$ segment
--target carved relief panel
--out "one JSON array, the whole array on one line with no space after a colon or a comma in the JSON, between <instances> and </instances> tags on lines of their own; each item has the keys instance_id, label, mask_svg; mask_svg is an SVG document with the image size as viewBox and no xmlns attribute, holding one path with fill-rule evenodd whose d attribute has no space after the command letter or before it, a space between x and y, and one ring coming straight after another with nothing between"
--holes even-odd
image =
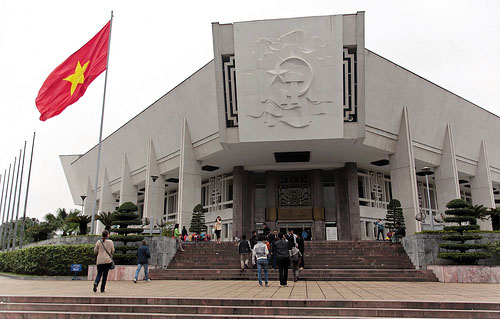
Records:
<instances>
[{"instance_id":1,"label":"carved relief panel","mask_svg":"<svg viewBox=\"0 0 500 319\"><path fill-rule=\"evenodd\" d=\"M342 16L319 17L235 23L234 30L236 69L239 131L240 141L260 141L339 138L343 137L344 102L343 97L343 54L342 33L343 23Z\"/></svg>"}]
</instances>

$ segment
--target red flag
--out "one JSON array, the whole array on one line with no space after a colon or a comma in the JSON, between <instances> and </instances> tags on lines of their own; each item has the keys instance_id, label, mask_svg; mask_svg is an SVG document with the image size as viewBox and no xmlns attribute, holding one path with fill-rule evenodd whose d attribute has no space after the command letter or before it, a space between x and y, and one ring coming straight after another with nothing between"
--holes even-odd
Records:
<instances>
[{"instance_id":1,"label":"red flag","mask_svg":"<svg viewBox=\"0 0 500 319\"><path fill-rule=\"evenodd\" d=\"M35 101L37 107L41 114L40 120L44 121L61 113L65 108L79 100L84 94L88 86L94 79L106 69L108 47L111 20L93 38L56 68L46 79L41 88Z\"/></svg>"}]
</instances>

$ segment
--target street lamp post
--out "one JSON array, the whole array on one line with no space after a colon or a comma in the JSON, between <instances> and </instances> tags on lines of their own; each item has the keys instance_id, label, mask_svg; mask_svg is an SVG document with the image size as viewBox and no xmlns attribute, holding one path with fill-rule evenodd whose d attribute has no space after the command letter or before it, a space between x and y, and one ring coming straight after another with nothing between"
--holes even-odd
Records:
<instances>
[{"instance_id":1,"label":"street lamp post","mask_svg":"<svg viewBox=\"0 0 500 319\"><path fill-rule=\"evenodd\" d=\"M153 233L153 210L155 197L153 196L155 195L154 188L155 181L159 178L155 175L151 175L151 178L153 182L152 191L152 200L150 200L151 206L151 215L149 219L150 219L150 234L152 237ZM149 212L148 213L149 215Z\"/></svg>"},{"instance_id":2,"label":"street lamp post","mask_svg":"<svg viewBox=\"0 0 500 319\"><path fill-rule=\"evenodd\" d=\"M84 214L84 202L87 196L86 195L82 195L80 196L82 200L82 214Z\"/></svg>"},{"instance_id":3,"label":"street lamp post","mask_svg":"<svg viewBox=\"0 0 500 319\"><path fill-rule=\"evenodd\" d=\"M422 170L424 176L425 174L427 192L428 202L429 215L431 220L431 230L434 230L434 218L433 213L431 207L430 191L429 186L428 179L428 175L432 175L433 173L430 167L423 167Z\"/></svg>"}]
</instances>

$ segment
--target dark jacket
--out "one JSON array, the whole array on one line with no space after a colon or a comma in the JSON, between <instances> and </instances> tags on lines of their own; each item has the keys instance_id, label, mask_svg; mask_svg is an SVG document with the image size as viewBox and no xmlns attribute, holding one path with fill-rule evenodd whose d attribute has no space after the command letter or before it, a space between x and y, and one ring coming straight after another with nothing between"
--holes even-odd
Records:
<instances>
[{"instance_id":1,"label":"dark jacket","mask_svg":"<svg viewBox=\"0 0 500 319\"><path fill-rule=\"evenodd\" d=\"M148 264L148 260L150 257L150 251L148 246L143 246L140 246L137 251L137 264Z\"/></svg>"},{"instance_id":2,"label":"dark jacket","mask_svg":"<svg viewBox=\"0 0 500 319\"><path fill-rule=\"evenodd\" d=\"M405 228L403 227L396 227L394 230L395 234L393 234L397 237L405 237L406 233Z\"/></svg>"},{"instance_id":3,"label":"dark jacket","mask_svg":"<svg viewBox=\"0 0 500 319\"><path fill-rule=\"evenodd\" d=\"M304 251L304 239L302 238L297 237L296 240L298 247L299 250L302 254Z\"/></svg>"},{"instance_id":4,"label":"dark jacket","mask_svg":"<svg viewBox=\"0 0 500 319\"><path fill-rule=\"evenodd\" d=\"M274 243L276 256L278 258L289 258L289 245L288 241L283 240L279 240Z\"/></svg>"},{"instance_id":5,"label":"dark jacket","mask_svg":"<svg viewBox=\"0 0 500 319\"><path fill-rule=\"evenodd\" d=\"M290 234L288 235L286 235L286 239L288 242L289 246L289 250L291 250L294 246L295 248L295 239L294 235Z\"/></svg>"},{"instance_id":6,"label":"dark jacket","mask_svg":"<svg viewBox=\"0 0 500 319\"><path fill-rule=\"evenodd\" d=\"M239 243L239 254L248 253L250 253L251 250L249 241L247 240L241 240Z\"/></svg>"},{"instance_id":7,"label":"dark jacket","mask_svg":"<svg viewBox=\"0 0 500 319\"><path fill-rule=\"evenodd\" d=\"M269 227L264 227L263 230L264 237L265 236L267 237L271 232L270 228Z\"/></svg>"},{"instance_id":8,"label":"dark jacket","mask_svg":"<svg viewBox=\"0 0 500 319\"><path fill-rule=\"evenodd\" d=\"M250 240L251 248L253 249L256 244L258 243L258 239L257 236L252 236Z\"/></svg>"}]
</instances>

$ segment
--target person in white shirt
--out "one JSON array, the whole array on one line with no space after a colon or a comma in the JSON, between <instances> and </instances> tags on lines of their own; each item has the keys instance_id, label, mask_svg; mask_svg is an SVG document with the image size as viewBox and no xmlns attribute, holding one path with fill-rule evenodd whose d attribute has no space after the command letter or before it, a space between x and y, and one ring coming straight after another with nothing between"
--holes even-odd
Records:
<instances>
[{"instance_id":1,"label":"person in white shirt","mask_svg":"<svg viewBox=\"0 0 500 319\"><path fill-rule=\"evenodd\" d=\"M269 251L266 244L264 242L264 236L260 234L258 243L254 246L255 254L257 262L258 277L259 285L262 286L262 269L264 269L264 276L265 286L268 287L268 259Z\"/></svg>"}]
</instances>

